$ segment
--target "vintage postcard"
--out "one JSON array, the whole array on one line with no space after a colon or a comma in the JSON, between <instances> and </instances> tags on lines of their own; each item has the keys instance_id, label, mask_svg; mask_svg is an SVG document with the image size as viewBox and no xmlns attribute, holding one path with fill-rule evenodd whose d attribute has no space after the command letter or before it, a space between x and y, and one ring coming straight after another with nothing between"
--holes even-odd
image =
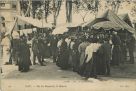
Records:
<instances>
[{"instance_id":1,"label":"vintage postcard","mask_svg":"<svg viewBox=\"0 0 136 91\"><path fill-rule=\"evenodd\" d=\"M0 0L0 91L116 91L136 91L136 0Z\"/></svg>"}]
</instances>

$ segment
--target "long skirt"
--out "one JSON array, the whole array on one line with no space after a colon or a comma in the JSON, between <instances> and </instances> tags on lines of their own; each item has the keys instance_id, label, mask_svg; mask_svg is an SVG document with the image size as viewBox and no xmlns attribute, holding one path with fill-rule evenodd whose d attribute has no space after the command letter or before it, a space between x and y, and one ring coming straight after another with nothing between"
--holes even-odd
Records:
<instances>
[{"instance_id":1,"label":"long skirt","mask_svg":"<svg viewBox=\"0 0 136 91\"><path fill-rule=\"evenodd\" d=\"M77 51L74 51L72 57L72 65L73 71L77 72L79 67L79 55Z\"/></svg>"},{"instance_id":2,"label":"long skirt","mask_svg":"<svg viewBox=\"0 0 136 91\"><path fill-rule=\"evenodd\" d=\"M67 50L64 51L59 53L58 56L57 63L56 61L57 66L58 66L62 69L68 69L69 67L69 62L68 64L69 58L69 54Z\"/></svg>"},{"instance_id":3,"label":"long skirt","mask_svg":"<svg viewBox=\"0 0 136 91\"><path fill-rule=\"evenodd\" d=\"M120 46L115 46L113 47L112 58L111 65L115 66L113 65L119 65L120 62L122 58L120 57L122 57L121 52Z\"/></svg>"},{"instance_id":4,"label":"long skirt","mask_svg":"<svg viewBox=\"0 0 136 91\"><path fill-rule=\"evenodd\" d=\"M82 66L84 62L85 58L85 52L82 52L80 56L80 66Z\"/></svg>"},{"instance_id":5,"label":"long skirt","mask_svg":"<svg viewBox=\"0 0 136 91\"><path fill-rule=\"evenodd\" d=\"M105 65L106 67L106 62L105 55L97 53L96 60L95 59L96 63L96 74L99 75L104 75L106 71Z\"/></svg>"},{"instance_id":6,"label":"long skirt","mask_svg":"<svg viewBox=\"0 0 136 91\"><path fill-rule=\"evenodd\" d=\"M122 58L121 63L123 63L127 61L127 47L124 45L121 46L122 52Z\"/></svg>"},{"instance_id":7,"label":"long skirt","mask_svg":"<svg viewBox=\"0 0 136 91\"><path fill-rule=\"evenodd\" d=\"M96 77L96 63L95 62L96 58L96 54L94 52L93 55L92 59L89 59L91 60L87 63L84 62L80 69L79 73L81 76L89 78L90 77Z\"/></svg>"},{"instance_id":8,"label":"long skirt","mask_svg":"<svg viewBox=\"0 0 136 91\"><path fill-rule=\"evenodd\" d=\"M20 71L24 71L25 72L29 71L29 70L31 63L30 58L26 57L27 58L21 57L19 58L18 67L19 72Z\"/></svg>"},{"instance_id":9,"label":"long skirt","mask_svg":"<svg viewBox=\"0 0 136 91\"><path fill-rule=\"evenodd\" d=\"M73 50L69 50L69 59L68 63L71 68L73 65L73 58L74 54L73 56Z\"/></svg>"},{"instance_id":10,"label":"long skirt","mask_svg":"<svg viewBox=\"0 0 136 91\"><path fill-rule=\"evenodd\" d=\"M44 46L44 47L41 51L41 55L45 58L49 58L51 55L50 47L48 46Z\"/></svg>"}]
</instances>

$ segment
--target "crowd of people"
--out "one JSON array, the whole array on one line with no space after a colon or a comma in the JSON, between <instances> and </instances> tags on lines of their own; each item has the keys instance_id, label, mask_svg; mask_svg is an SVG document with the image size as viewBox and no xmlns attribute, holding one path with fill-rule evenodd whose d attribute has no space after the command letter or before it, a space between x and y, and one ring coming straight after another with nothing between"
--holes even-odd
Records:
<instances>
[{"instance_id":1,"label":"crowd of people","mask_svg":"<svg viewBox=\"0 0 136 91\"><path fill-rule=\"evenodd\" d=\"M129 53L130 59L129 63L134 63L134 56L135 40L133 36L131 35L126 39L125 40L121 38L119 34L115 31L112 31L112 33L102 34L93 34L89 32L84 31L78 32L66 33L57 35L53 35L51 31L47 32L39 32L37 31L27 35L23 34L17 39L10 39L11 46L10 46L9 50L8 50L10 54L6 64L13 64L18 65L18 70L22 72L26 72L29 71L31 65L36 65L37 63L36 58L41 66L46 66L46 60L44 59L52 58L54 63L63 70L71 70L75 72L76 72L83 77L87 78L92 77L97 78L97 75L103 75L110 76L111 72L110 73L110 68L113 64L113 66L118 66L121 64L125 63L127 60L127 53ZM4 47L4 43L1 43L3 46ZM30 58L32 55L32 59Z\"/></svg>"},{"instance_id":2,"label":"crowd of people","mask_svg":"<svg viewBox=\"0 0 136 91\"><path fill-rule=\"evenodd\" d=\"M125 54L123 50L122 49L122 42L118 33L114 31L106 36L104 33L102 37L101 34L100 34L92 35L88 33L84 32L82 34L75 37L73 37L66 35L61 36L57 44L58 52L57 60L56 63L60 68L65 70L67 69L71 69L75 72L86 78L92 77L97 78L97 75L103 75L110 76L110 67L113 66L118 66L121 64L122 64L127 61L127 50ZM130 36L126 42L127 44L125 47L126 49L130 50L131 47L135 48L135 40L133 36ZM131 52L129 51L130 59L130 63L134 63L134 48L132 52L132 49ZM129 44L130 42L133 44ZM127 43L128 41L129 43Z\"/></svg>"}]
</instances>

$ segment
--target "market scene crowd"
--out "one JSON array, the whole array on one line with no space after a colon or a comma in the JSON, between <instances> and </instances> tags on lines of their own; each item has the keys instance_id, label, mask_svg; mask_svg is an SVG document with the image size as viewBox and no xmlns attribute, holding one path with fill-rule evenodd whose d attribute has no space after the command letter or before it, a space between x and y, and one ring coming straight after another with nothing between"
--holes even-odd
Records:
<instances>
[{"instance_id":1,"label":"market scene crowd","mask_svg":"<svg viewBox=\"0 0 136 91\"><path fill-rule=\"evenodd\" d=\"M69 28L68 32L66 32L62 34L54 34L53 29L46 28L48 29L33 28L33 30L31 34L26 34L26 36L23 32L22 35L20 31L13 31L12 35L14 36L15 34L15 38L12 38L8 36L10 35L6 35L6 28L4 28L4 23L2 23L2 28L3 32L1 32L1 36L2 38L1 42L3 53L2 53L4 58L5 56L4 63L5 65L9 65L14 64L18 67L18 71L24 72L28 72L30 68L31 65L35 65L39 64L46 67L46 59L51 58L52 58L54 64L55 64L63 70L70 70L74 72L76 72L83 77L87 78L88 79L90 77L97 78L97 75L101 75L110 76L111 74L110 70L111 66L118 66L127 62L134 64L134 60L135 40L134 35L128 32L127 35L128 33L127 39L120 35L121 34L114 29L107 30L105 32L103 28L101 28L97 30L93 28L91 29L87 28L89 29L83 28L87 31L81 31L81 29L79 29ZM129 60L127 56L127 55L129 55ZM30 58L32 55L32 59Z\"/></svg>"},{"instance_id":2,"label":"market scene crowd","mask_svg":"<svg viewBox=\"0 0 136 91\"><path fill-rule=\"evenodd\" d=\"M6 27L5 18L0 16L0 49L1 53L0 54L0 58L2 57L1 67L5 65L14 65L18 67L18 71L26 73L30 71L31 66L37 65L48 67L47 61L51 61L54 65L58 67L62 70L69 70L74 72L78 74L82 77L86 79L91 78L98 78L99 75L108 76L112 76L111 67L118 67L125 64L135 64L136 43L136 30L132 25L127 13L124 18L120 18L118 14L115 11L113 6L113 10L107 9L108 5L107 3L106 8L106 12L98 19L95 15L95 19L91 21L85 22L85 17L81 15L84 21L80 24L74 25L72 19L74 9L76 9L80 11L84 5L81 4L84 2L78 2L81 0L55 0L42 0L45 2L35 1L31 0L28 2L24 0L19 0L22 2L17 5L20 5L20 12L24 14L17 14L14 18L13 26L9 29ZM90 2L86 4L86 8L83 13L87 11L91 11L92 15L95 10L98 14L99 4L98 0L92 0L96 1L93 8L90 3ZM66 10L66 20L64 25L60 23L57 27L57 18L59 14L59 10L63 15ZM53 23L51 24L47 21L47 17L51 14L53 15ZM118 3L122 3L117 0L115 4ZM5 72L1 68L1 73ZM73 9L75 3L76 7ZM39 6L37 2L40 2ZM61 9L61 3L63 7ZM64 20L61 17L60 20ZM84 1L90 1L86 0ZM85 13L88 14L90 13ZM77 20L78 22L78 17Z\"/></svg>"}]
</instances>

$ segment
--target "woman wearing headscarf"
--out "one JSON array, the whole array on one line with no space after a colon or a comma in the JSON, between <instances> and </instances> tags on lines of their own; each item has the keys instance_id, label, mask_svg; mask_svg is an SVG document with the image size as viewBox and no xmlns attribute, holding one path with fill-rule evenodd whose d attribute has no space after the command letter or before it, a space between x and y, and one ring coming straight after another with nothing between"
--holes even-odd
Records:
<instances>
[{"instance_id":1,"label":"woman wearing headscarf","mask_svg":"<svg viewBox=\"0 0 136 91\"><path fill-rule=\"evenodd\" d=\"M64 37L63 39L62 37L61 41L58 42L59 52L58 57L57 64L61 69L65 69L69 68L69 63L68 65L69 58L69 54L67 44Z\"/></svg>"},{"instance_id":2,"label":"woman wearing headscarf","mask_svg":"<svg viewBox=\"0 0 136 91\"><path fill-rule=\"evenodd\" d=\"M78 50L80 56L79 67L79 74L81 69L81 68L85 60L85 51L86 47L90 45L89 41L88 41L84 38L82 38L82 43L79 45Z\"/></svg>"},{"instance_id":3,"label":"woman wearing headscarf","mask_svg":"<svg viewBox=\"0 0 136 91\"><path fill-rule=\"evenodd\" d=\"M106 39L102 42L101 43L100 41L101 45L97 53L98 59L96 62L96 69L97 75L110 75L110 68L111 54L111 46L108 39Z\"/></svg>"},{"instance_id":4,"label":"woman wearing headscarf","mask_svg":"<svg viewBox=\"0 0 136 91\"><path fill-rule=\"evenodd\" d=\"M75 61L74 58L75 53L74 50L73 46L75 45L74 39L72 37L71 40L68 47L69 47L69 66L73 68L74 62Z\"/></svg>"},{"instance_id":5,"label":"woman wearing headscarf","mask_svg":"<svg viewBox=\"0 0 136 91\"><path fill-rule=\"evenodd\" d=\"M87 47L85 51L85 54L86 58L82 67L82 69L81 76L85 77L87 80L90 76L91 77L97 78L96 69L96 63L98 59L98 52L99 48L101 45L99 42L98 44L96 39L93 39L92 43L88 46Z\"/></svg>"}]
</instances>

